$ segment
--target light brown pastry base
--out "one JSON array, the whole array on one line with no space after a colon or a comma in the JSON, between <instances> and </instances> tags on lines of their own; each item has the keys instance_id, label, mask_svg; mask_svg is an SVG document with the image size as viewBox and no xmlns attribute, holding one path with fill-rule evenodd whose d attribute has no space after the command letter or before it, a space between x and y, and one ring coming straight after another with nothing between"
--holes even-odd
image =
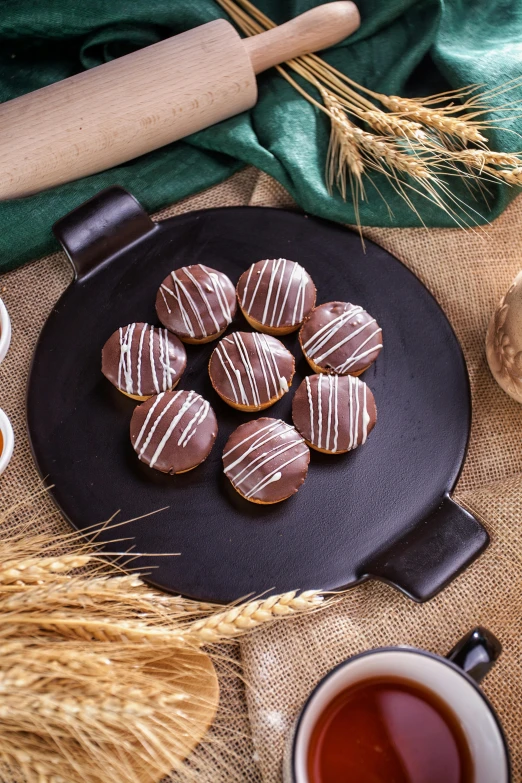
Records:
<instances>
[{"instance_id":1,"label":"light brown pastry base","mask_svg":"<svg viewBox=\"0 0 522 783\"><path fill-rule=\"evenodd\" d=\"M266 409L270 407L280 400L284 395L284 393L279 396L272 398L268 401L259 406L250 406L234 402L229 399L221 394L212 383L213 388L223 401L233 408L240 411L245 412L258 412Z\"/></svg>"},{"instance_id":2,"label":"light brown pastry base","mask_svg":"<svg viewBox=\"0 0 522 783\"><path fill-rule=\"evenodd\" d=\"M298 330L313 310L315 306L317 295L317 290L314 284L314 300L311 309L306 313L301 321L295 325L279 327L267 326L253 318L244 310L241 304L238 290L239 282L236 286L236 293L240 309L247 322L257 331L278 337L286 335Z\"/></svg>"},{"instance_id":3,"label":"light brown pastry base","mask_svg":"<svg viewBox=\"0 0 522 783\"><path fill-rule=\"evenodd\" d=\"M118 389L121 393L130 398L134 400L142 402L151 398L149 397L155 396L156 393L149 395L141 396L130 394L126 392L121 389ZM176 388L179 382L181 375L180 375L174 384L167 391L171 391Z\"/></svg>"},{"instance_id":4,"label":"light brown pastry base","mask_svg":"<svg viewBox=\"0 0 522 783\"><path fill-rule=\"evenodd\" d=\"M339 376L351 375L355 378L365 372L371 365L371 363L356 372L335 373L332 369L328 370L314 363L303 350L303 353L309 365L315 373L320 374L341 375Z\"/></svg>"},{"instance_id":5,"label":"light brown pastry base","mask_svg":"<svg viewBox=\"0 0 522 783\"><path fill-rule=\"evenodd\" d=\"M207 457L199 462L198 464L184 470L175 472L175 473L170 475L180 475L191 471L197 467L201 464L207 459L208 455L207 456Z\"/></svg>"},{"instance_id":6,"label":"light brown pastry base","mask_svg":"<svg viewBox=\"0 0 522 783\"><path fill-rule=\"evenodd\" d=\"M298 490L289 494L283 498L277 500L271 501L264 501L259 499L253 498L248 497L243 494L230 482L237 493L246 500L252 503L262 505L272 505L286 500L293 496Z\"/></svg>"},{"instance_id":7,"label":"light brown pastry base","mask_svg":"<svg viewBox=\"0 0 522 783\"><path fill-rule=\"evenodd\" d=\"M344 454L355 449L350 449L333 451L321 448L318 447L309 441L305 437L304 439L306 444L312 449L318 452L326 454L336 456L334 455Z\"/></svg>"},{"instance_id":8,"label":"light brown pastry base","mask_svg":"<svg viewBox=\"0 0 522 783\"><path fill-rule=\"evenodd\" d=\"M155 467L150 468L166 475L180 475L189 472L193 470L203 463L209 456L212 449L210 449L209 453L201 460L196 464L184 470L178 471L172 473L169 471L163 471ZM143 463L147 465L146 461ZM150 465L147 466L150 467ZM214 443L212 446L213 447Z\"/></svg>"},{"instance_id":9,"label":"light brown pastry base","mask_svg":"<svg viewBox=\"0 0 522 783\"><path fill-rule=\"evenodd\" d=\"M142 402L148 400L152 395L145 396L141 396L130 394L126 392L121 389L118 389L120 392L131 399Z\"/></svg>"},{"instance_id":10,"label":"light brown pastry base","mask_svg":"<svg viewBox=\"0 0 522 783\"><path fill-rule=\"evenodd\" d=\"M209 336L199 339L188 337L182 336L176 333L176 335L183 343L188 344L195 344L199 345L214 341L215 340L222 336L228 327L228 325L219 332Z\"/></svg>"},{"instance_id":11,"label":"light brown pastry base","mask_svg":"<svg viewBox=\"0 0 522 783\"><path fill-rule=\"evenodd\" d=\"M248 315L244 309L240 306L241 312L249 324L251 326L257 331L277 337L289 334L300 328L303 322L300 322L294 325L289 326L277 327L267 326Z\"/></svg>"}]
</instances>

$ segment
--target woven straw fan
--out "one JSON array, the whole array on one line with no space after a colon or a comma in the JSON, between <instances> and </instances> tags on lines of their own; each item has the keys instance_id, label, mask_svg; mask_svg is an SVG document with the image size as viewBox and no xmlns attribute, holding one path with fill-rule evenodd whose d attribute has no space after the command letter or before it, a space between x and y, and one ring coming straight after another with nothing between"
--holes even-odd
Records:
<instances>
[{"instance_id":1,"label":"woven straw fan","mask_svg":"<svg viewBox=\"0 0 522 783\"><path fill-rule=\"evenodd\" d=\"M0 200L24 196L118 165L253 107L257 99L256 74L282 62L338 43L357 29L361 20L354 2L338 1L319 6L276 28L244 40L228 21L219 19L0 105Z\"/></svg>"},{"instance_id":2,"label":"woven straw fan","mask_svg":"<svg viewBox=\"0 0 522 783\"><path fill-rule=\"evenodd\" d=\"M217 675L210 657L204 652L189 649L178 650L172 655L171 664L172 670L170 674L176 677L179 689L185 696L180 706L184 713L187 726L191 729L183 733L173 721L171 730L177 740L169 750L170 758L177 757L179 765L183 762L203 738L213 722L219 704L219 687ZM157 770L152 770L146 760L142 760L136 746L129 761L135 769L140 783L158 783ZM164 769L165 776L172 772L171 764L166 761Z\"/></svg>"}]
</instances>

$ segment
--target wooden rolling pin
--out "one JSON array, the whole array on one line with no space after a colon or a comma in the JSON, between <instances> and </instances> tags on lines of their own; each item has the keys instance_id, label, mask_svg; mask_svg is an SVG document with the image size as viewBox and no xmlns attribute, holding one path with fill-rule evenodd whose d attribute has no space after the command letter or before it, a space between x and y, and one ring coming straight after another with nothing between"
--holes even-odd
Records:
<instances>
[{"instance_id":1,"label":"wooden rolling pin","mask_svg":"<svg viewBox=\"0 0 522 783\"><path fill-rule=\"evenodd\" d=\"M358 28L361 19L354 2L342 1L321 5L278 27L253 37L242 40L230 22L219 19L0 105L0 200L24 196L113 167L253 107L257 99L256 74L297 56L326 48L342 40Z\"/></svg>"}]
</instances>

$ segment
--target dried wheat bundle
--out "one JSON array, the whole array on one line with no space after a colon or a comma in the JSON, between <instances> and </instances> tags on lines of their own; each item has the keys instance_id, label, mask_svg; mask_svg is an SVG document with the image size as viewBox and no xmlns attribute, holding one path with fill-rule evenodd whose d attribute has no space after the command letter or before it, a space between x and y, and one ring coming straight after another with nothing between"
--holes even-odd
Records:
<instances>
[{"instance_id":1,"label":"dried wheat bundle","mask_svg":"<svg viewBox=\"0 0 522 783\"><path fill-rule=\"evenodd\" d=\"M27 781L41 781L43 777L55 781L98 783L102 781L157 781L177 766L201 737L201 723L207 725L213 719L216 708L214 677L208 657L188 650L172 651L165 647L158 649L147 646L80 645L59 640L39 641L21 639L0 644L1 665L0 672L0 760L14 769L20 766Z\"/></svg>"},{"instance_id":2,"label":"dried wheat bundle","mask_svg":"<svg viewBox=\"0 0 522 783\"><path fill-rule=\"evenodd\" d=\"M450 215L457 225L464 226L480 222L478 212L456 196L446 180L449 175L463 178L474 199L473 186L479 193L485 190L483 183L502 182L512 185L522 185L522 155L497 153L487 149L487 129L497 125L502 119L484 119L492 110L491 104L515 86L515 82L481 93L478 87L469 87L424 98L413 99L381 94L360 85L316 55L306 55L287 62L286 67L278 66L279 73L307 100L329 116L331 127L331 137L326 168L327 182L330 188L335 184L345 200L350 189L358 224L358 201L366 198L363 176L376 188L370 173L376 171L385 175L393 188L423 221L411 198L414 193L433 202ZM250 36L275 27L274 23L249 0L216 0L245 34ZM494 107L496 112L520 112L520 105L515 102ZM293 78L289 71L295 72L318 92L320 100Z\"/></svg>"},{"instance_id":3,"label":"dried wheat bundle","mask_svg":"<svg viewBox=\"0 0 522 783\"><path fill-rule=\"evenodd\" d=\"M118 560L112 562L99 555L96 539L99 528L93 528L90 540L75 533L34 532L35 520L18 517L16 508L0 514L0 779L33 783L153 783L176 769L176 781L196 781L205 766L217 770L226 766L228 779L234 780L233 735L227 724L226 708L220 707L221 717L205 740L202 752L192 753L215 718L219 691L214 668L217 664L224 682L240 676L222 644L270 622L315 609L329 603L316 591L272 596L224 608L162 593L146 585L137 573L124 573ZM183 762L192 751L191 764Z\"/></svg>"}]
</instances>

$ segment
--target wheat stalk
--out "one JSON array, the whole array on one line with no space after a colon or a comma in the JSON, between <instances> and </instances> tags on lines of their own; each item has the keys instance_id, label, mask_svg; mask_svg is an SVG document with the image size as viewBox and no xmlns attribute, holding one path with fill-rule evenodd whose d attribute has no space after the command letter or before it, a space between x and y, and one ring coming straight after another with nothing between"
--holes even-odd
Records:
<instances>
[{"instance_id":1,"label":"wheat stalk","mask_svg":"<svg viewBox=\"0 0 522 783\"><path fill-rule=\"evenodd\" d=\"M331 155L338 158L339 164L336 168L341 171L346 166L350 173L356 178L358 182L362 182L362 176L364 172L364 167L363 156L354 131L355 126L350 122L339 106L334 105L326 97L325 102L329 109L331 115L332 129L332 137L334 145Z\"/></svg>"},{"instance_id":2,"label":"wheat stalk","mask_svg":"<svg viewBox=\"0 0 522 783\"><path fill-rule=\"evenodd\" d=\"M414 178L427 179L432 176L424 161L420 158L405 152L398 148L393 141L367 132L352 124L351 132L362 150L378 163L392 171L404 173Z\"/></svg>"},{"instance_id":3,"label":"wheat stalk","mask_svg":"<svg viewBox=\"0 0 522 783\"><path fill-rule=\"evenodd\" d=\"M25 775L50 774L68 781L130 781L144 783L140 768L147 767L152 783L179 765L187 750L200 736L198 716L208 711L209 706L204 696L199 696L190 685L198 675L198 659L192 658L189 664L166 650L161 654L151 648L137 647L114 651L112 646L96 645L84 646L65 642L40 644L26 642L1 646L0 677L0 758L6 763L22 768Z\"/></svg>"},{"instance_id":4,"label":"wheat stalk","mask_svg":"<svg viewBox=\"0 0 522 783\"><path fill-rule=\"evenodd\" d=\"M421 218L408 193L413 192L432 201L452 216L459 226L463 217L474 222L478 213L463 203L438 175L462 175L465 183L485 177L486 181L501 180L511 185L521 185L520 162L500 163L501 154L488 151L483 130L496 124L497 120L484 121L480 118L488 111L488 103L514 86L516 82L479 94L477 86L450 91L426 98L414 99L383 95L359 84L316 55L306 55L289 61L276 69L302 96L329 117L332 128L326 163L326 176L329 190L335 182L342 196L346 200L349 180L357 223L359 224L358 199L364 196L363 177L373 170L385 175L395 190ZM249 0L216 0L246 35L254 35L277 26ZM483 152L491 157L485 165L477 165L478 155L466 162L461 156L463 152ZM321 95L322 103L290 75L288 69L296 73ZM519 111L519 103L514 102L496 110ZM378 136L364 130L358 125L359 121L370 127ZM466 147L470 143L478 145L480 150ZM466 166L466 173L458 167L459 162Z\"/></svg>"},{"instance_id":5,"label":"wheat stalk","mask_svg":"<svg viewBox=\"0 0 522 783\"><path fill-rule=\"evenodd\" d=\"M93 557L89 555L63 555L56 557L35 557L24 559L10 559L0 564L0 592L4 585L26 585L41 584L47 581L55 581L57 575L66 574L73 570L81 568L93 562Z\"/></svg>"},{"instance_id":6,"label":"wheat stalk","mask_svg":"<svg viewBox=\"0 0 522 783\"><path fill-rule=\"evenodd\" d=\"M262 600L255 600L212 615L206 618L194 621L187 629L187 637L195 640L202 644L214 643L236 638L276 619L292 617L297 614L318 609L323 605L324 598L319 591L308 591L300 593L292 591L287 593Z\"/></svg>"},{"instance_id":7,"label":"wheat stalk","mask_svg":"<svg viewBox=\"0 0 522 783\"><path fill-rule=\"evenodd\" d=\"M181 626L156 627L143 622L90 621L75 610L69 613L48 611L44 605L39 613L3 613L4 606L23 605L33 590L38 593L38 602L46 593L53 597L67 592L73 585L75 595L84 583L88 594L96 592L101 585L112 601L111 577L99 579L78 578L74 583L42 586L22 591L20 598L12 594L0 601L0 632L6 628L16 635L0 644L0 760L23 772L27 780L40 780L47 774L71 783L99 783L110 780L144 781L136 769L135 756L160 779L169 769L178 768L192 733L199 739L198 709L205 709L205 703L181 687L183 667L165 683L165 672L187 650L232 639L270 622L319 608L324 602L319 592L291 593L243 603ZM141 591L144 587L138 577L116 577L115 594L122 588ZM192 663L185 672L192 677L197 676L197 668ZM127 748L123 757L118 757L117 748ZM190 771L182 769L181 778L190 777Z\"/></svg>"},{"instance_id":8,"label":"wheat stalk","mask_svg":"<svg viewBox=\"0 0 522 783\"><path fill-rule=\"evenodd\" d=\"M497 166L520 167L522 164L522 159L518 154L494 152L489 150L477 149L467 149L461 151L453 156L454 160L481 170L488 166Z\"/></svg>"},{"instance_id":9,"label":"wheat stalk","mask_svg":"<svg viewBox=\"0 0 522 783\"><path fill-rule=\"evenodd\" d=\"M191 719L185 708L186 700L197 712L198 702L181 688L178 674L171 690L165 688L162 658L170 665L187 650L231 639L280 618L290 617L323 606L322 596L318 592L292 593L248 602L194 621L178 623L171 617L167 623L165 604L160 604L161 623L93 619L83 616L75 605L62 612L50 611L57 595L67 594L71 587L76 597L84 584L87 596L102 590L104 596L109 595L108 612L117 609L112 597L124 586L126 592L147 590L137 577L116 577L115 591L111 585L111 578L78 578L73 583L25 588L20 595L7 595L0 603L0 637L5 630L11 635L0 646L0 759L22 769L27 777L46 772L46 754L58 753L61 763L51 765L48 772L67 781L97 783L109 780L141 781L129 757L115 759L115 749L131 743L133 756L136 752L135 745L147 741L139 756L150 769L156 769L158 780L184 756L182 739L191 733ZM5 613L5 605L23 607L33 592L37 593L38 612ZM25 754L25 763L6 746L6 741L16 735L18 748ZM39 602L46 593L53 598L46 605ZM198 675L193 665L188 668L191 676ZM93 765L93 757L101 759L100 767ZM164 746L169 749L167 755L159 752Z\"/></svg>"},{"instance_id":10,"label":"wheat stalk","mask_svg":"<svg viewBox=\"0 0 522 783\"><path fill-rule=\"evenodd\" d=\"M427 139L427 134L420 123L394 114L387 114L378 110L365 110L363 109L357 112L358 116L373 128L383 135L394 136L401 138L408 138L423 142Z\"/></svg>"},{"instance_id":11,"label":"wheat stalk","mask_svg":"<svg viewBox=\"0 0 522 783\"><path fill-rule=\"evenodd\" d=\"M194 764L182 763L213 715L216 703L195 685L209 680L208 654L223 671L230 666L220 643L232 641L255 628L330 604L318 592L292 593L245 602L225 608L160 593L143 582L139 574L124 574L118 563L101 559L95 542L74 533L57 536L51 533L33 534L35 520L19 521L0 511L0 527L10 532L0 540L0 779L15 780L22 773L25 783L107 783L113 781L132 783L155 783L174 768L179 781L197 781L202 768L219 769L230 766L229 780L239 780L232 770L233 747L212 744L231 733L219 720ZM225 677L239 676L231 669Z\"/></svg>"},{"instance_id":12,"label":"wheat stalk","mask_svg":"<svg viewBox=\"0 0 522 783\"><path fill-rule=\"evenodd\" d=\"M112 620L106 617L83 615L76 610L71 612L47 611L38 612L12 613L0 614L0 638L16 637L26 635L34 637L39 634L43 636L56 636L90 642L116 642L120 643L135 642L159 644L182 645L187 641L185 633L172 622L170 627L163 627L163 617L159 625L155 625L153 621L149 623L137 620Z\"/></svg>"},{"instance_id":13,"label":"wheat stalk","mask_svg":"<svg viewBox=\"0 0 522 783\"><path fill-rule=\"evenodd\" d=\"M323 598L317 591L310 591L300 594L295 591L279 596L272 596L264 600L256 600L235 606L223 612L217 612L190 623L180 623L178 614L165 612L165 604L159 610L152 604L146 621L137 619L110 619L101 612L99 616L83 614L79 611L51 611L38 601L39 611L31 605L24 612L26 595L20 600L9 599L11 606L16 605L18 611L3 611L3 602L0 606L0 638L4 639L26 635L51 635L91 642L145 643L158 645L179 646L195 645L200 646L236 638L248 631L277 619L316 609L323 604ZM116 608L116 615L123 613ZM48 606L53 606L51 597Z\"/></svg>"},{"instance_id":14,"label":"wheat stalk","mask_svg":"<svg viewBox=\"0 0 522 783\"><path fill-rule=\"evenodd\" d=\"M477 170L482 174L487 175L493 180L501 180L513 186L522 186L522 159L519 154L511 153L500 153L487 150L468 149L462 151L451 159L451 164L461 163L469 170Z\"/></svg>"},{"instance_id":15,"label":"wheat stalk","mask_svg":"<svg viewBox=\"0 0 522 783\"><path fill-rule=\"evenodd\" d=\"M181 597L162 594L147 587L138 575L123 576L76 578L55 583L38 584L34 586L20 585L17 590L2 593L0 588L0 611L10 613L47 610L49 606L70 608L77 607L91 611L101 610L104 614L111 609L109 603L116 603L116 607L112 607L112 611L121 614L130 610L132 614L140 611L141 616L154 615L157 620L162 612L171 617L188 618L217 610L215 605L188 600Z\"/></svg>"},{"instance_id":16,"label":"wheat stalk","mask_svg":"<svg viewBox=\"0 0 522 783\"><path fill-rule=\"evenodd\" d=\"M478 126L465 118L447 114L440 110L436 111L417 100L379 94L378 98L390 111L402 114L429 128L433 128L442 134L454 137L466 142L484 143L488 140L481 134Z\"/></svg>"},{"instance_id":17,"label":"wheat stalk","mask_svg":"<svg viewBox=\"0 0 522 783\"><path fill-rule=\"evenodd\" d=\"M338 135L340 148L342 149L344 141L366 154L366 160L378 165L380 169L384 167L392 171L405 173L413 177L422 179L430 177L430 173L423 161L403 151L397 147L394 139L374 135L363 130L351 122L344 112L340 103L334 94L321 87L321 96L332 118L332 134Z\"/></svg>"},{"instance_id":18,"label":"wheat stalk","mask_svg":"<svg viewBox=\"0 0 522 783\"><path fill-rule=\"evenodd\" d=\"M78 778L72 779L62 777L57 771L61 764L61 757L55 753L45 753L41 748L37 754L33 754L26 750L22 750L13 743L7 743L4 747L0 749L0 758L4 767L2 779L12 781L16 770L20 770L24 777L25 783L74 783L79 783Z\"/></svg>"},{"instance_id":19,"label":"wheat stalk","mask_svg":"<svg viewBox=\"0 0 522 783\"><path fill-rule=\"evenodd\" d=\"M500 169L495 173L506 182L511 185L516 186L522 186L522 167L519 167L511 169Z\"/></svg>"}]
</instances>

